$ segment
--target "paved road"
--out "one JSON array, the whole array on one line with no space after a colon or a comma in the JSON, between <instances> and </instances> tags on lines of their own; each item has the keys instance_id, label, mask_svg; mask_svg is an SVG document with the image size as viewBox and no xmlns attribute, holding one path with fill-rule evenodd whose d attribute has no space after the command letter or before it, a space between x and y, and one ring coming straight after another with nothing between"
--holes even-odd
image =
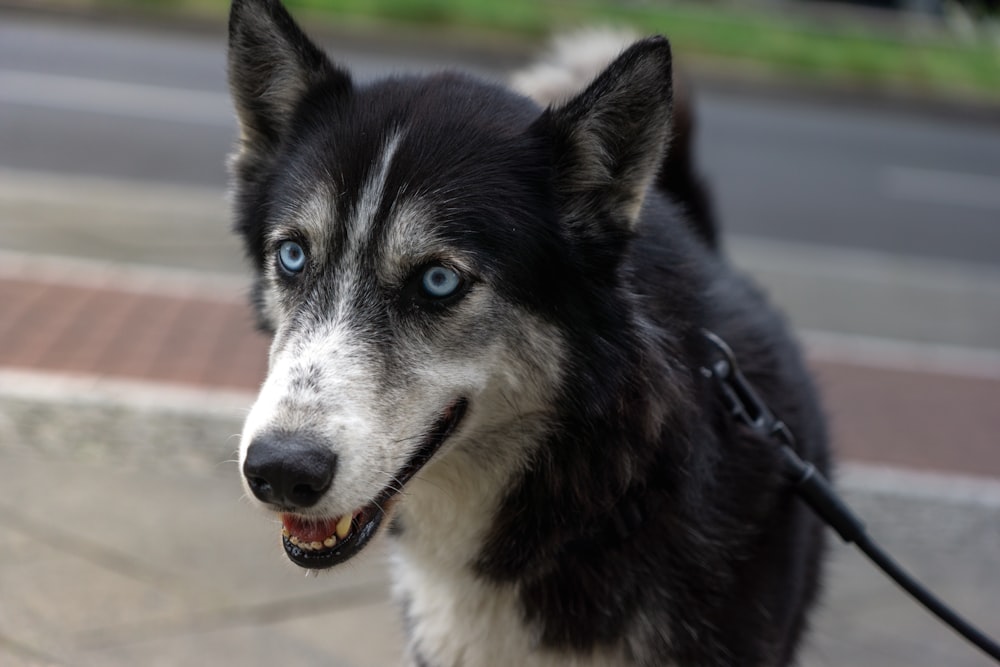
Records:
<instances>
[{"instance_id":1,"label":"paved road","mask_svg":"<svg viewBox=\"0 0 1000 667\"><path fill-rule=\"evenodd\" d=\"M57 23L4 15L0 30L0 164L8 167L220 187L225 183L224 161L236 134L225 74L225 31L221 27L217 35L151 31L147 28ZM392 71L434 70L449 66L449 59L438 56L391 56L359 46L353 51L331 50L362 79ZM486 75L490 71L480 64L475 70Z\"/></svg>"},{"instance_id":2,"label":"paved road","mask_svg":"<svg viewBox=\"0 0 1000 667\"><path fill-rule=\"evenodd\" d=\"M719 206L728 229L741 235L991 264L1000 259L1000 125L975 125L860 109L825 109L803 102L779 102L706 92L698 97L705 170L717 184ZM224 75L224 34L192 36L88 25L56 25L6 16L0 28L0 166L215 186L225 183L223 163L234 134ZM455 63L452 56L385 54L384 44L333 45L333 52L365 78L384 72L434 69ZM498 76L514 59L478 58L476 70Z\"/></svg>"}]
</instances>

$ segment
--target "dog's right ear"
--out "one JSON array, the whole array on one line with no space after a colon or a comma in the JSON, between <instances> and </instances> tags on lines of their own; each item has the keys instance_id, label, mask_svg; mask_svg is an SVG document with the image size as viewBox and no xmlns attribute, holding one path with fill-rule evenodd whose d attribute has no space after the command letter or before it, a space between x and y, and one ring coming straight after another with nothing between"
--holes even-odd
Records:
<instances>
[{"instance_id":1,"label":"dog's right ear","mask_svg":"<svg viewBox=\"0 0 1000 667\"><path fill-rule=\"evenodd\" d=\"M284 134L298 105L310 89L321 83L334 95L346 95L351 87L350 75L333 65L320 48L310 41L278 0L233 0L230 13L228 67L230 89L239 119L242 149L260 153L276 146Z\"/></svg>"}]
</instances>

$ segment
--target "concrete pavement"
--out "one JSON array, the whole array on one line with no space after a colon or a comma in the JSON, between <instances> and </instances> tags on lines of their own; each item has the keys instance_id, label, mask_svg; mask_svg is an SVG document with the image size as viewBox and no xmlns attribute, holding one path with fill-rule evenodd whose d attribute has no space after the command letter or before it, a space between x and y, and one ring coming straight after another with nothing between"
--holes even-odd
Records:
<instances>
[{"instance_id":1,"label":"concrete pavement","mask_svg":"<svg viewBox=\"0 0 1000 667\"><path fill-rule=\"evenodd\" d=\"M233 455L247 394L114 381L6 373L0 376L0 489L0 665L327 665L361 667L398 664L402 641L398 620L389 601L381 544L360 560L312 578L288 563L280 548L276 522L255 512L242 497ZM877 537L934 588L993 633L1000 632L1000 579L994 575L999 548L1000 482L852 465L843 470L841 486ZM805 666L969 667L988 664L879 575L860 555L834 541L825 598L803 660Z\"/></svg>"},{"instance_id":2,"label":"concrete pavement","mask_svg":"<svg viewBox=\"0 0 1000 667\"><path fill-rule=\"evenodd\" d=\"M334 575L307 579L286 560L278 544L278 526L250 510L241 499L235 466L210 464L198 470L170 465L174 455L131 466L100 457L87 449L40 456L37 452L12 452L8 442L2 453L2 482L5 489L0 532L0 664L137 665L282 664L356 666L398 662L399 630L386 602L388 595L380 560L376 554L362 564L352 564ZM157 433L161 446L185 445L165 440Z\"/></svg>"}]
</instances>

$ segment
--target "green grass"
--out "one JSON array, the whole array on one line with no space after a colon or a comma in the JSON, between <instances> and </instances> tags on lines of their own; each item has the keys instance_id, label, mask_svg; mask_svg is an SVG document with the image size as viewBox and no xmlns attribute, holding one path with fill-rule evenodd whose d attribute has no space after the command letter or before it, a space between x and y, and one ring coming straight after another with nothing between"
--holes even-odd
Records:
<instances>
[{"instance_id":1,"label":"green grass","mask_svg":"<svg viewBox=\"0 0 1000 667\"><path fill-rule=\"evenodd\" d=\"M543 35L557 17L549 2L531 2L527 0L499 0L495 2L480 0L291 0L285 3L294 8L298 7L341 17L354 17L412 24L420 26L452 28L471 28L479 31L504 32L532 35Z\"/></svg>"},{"instance_id":2,"label":"green grass","mask_svg":"<svg viewBox=\"0 0 1000 667\"><path fill-rule=\"evenodd\" d=\"M652 1L523 0L290 0L292 5L337 14L445 27L514 32L536 36L567 27L598 23L631 26L643 32L661 32L671 38L677 52L689 57L705 57L794 75L875 85L881 84L902 85L933 91L973 92L1000 99L1000 47L986 43L939 39L910 40L882 33L861 25L822 25L763 11L723 11L709 7Z\"/></svg>"},{"instance_id":3,"label":"green grass","mask_svg":"<svg viewBox=\"0 0 1000 667\"><path fill-rule=\"evenodd\" d=\"M913 40L861 24L823 24L798 17L760 10L717 9L711 6L655 0L285 0L291 7L306 10L312 15L382 21L471 32L499 32L539 38L552 32L596 24L631 26L642 33L666 33L683 59L706 59L726 67L743 67L823 81L904 87L945 94L963 93L1000 101L1000 45L982 40L969 42L943 36ZM162 6L224 6L223 0L104 0Z\"/></svg>"},{"instance_id":4,"label":"green grass","mask_svg":"<svg viewBox=\"0 0 1000 667\"><path fill-rule=\"evenodd\" d=\"M900 83L931 88L979 90L1000 97L1000 49L984 43L960 43L948 40L909 40L878 33L859 26L824 27L761 14L738 14L714 15L704 10L661 9L618 13L629 23L648 30L660 29L671 34L678 51L766 65L776 70L802 75L812 75L871 83Z\"/></svg>"}]
</instances>

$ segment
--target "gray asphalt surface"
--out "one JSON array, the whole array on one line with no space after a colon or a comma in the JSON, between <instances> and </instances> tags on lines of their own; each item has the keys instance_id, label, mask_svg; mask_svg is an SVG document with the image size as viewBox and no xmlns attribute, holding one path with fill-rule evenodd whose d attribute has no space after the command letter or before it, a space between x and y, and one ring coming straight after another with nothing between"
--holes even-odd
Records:
<instances>
[{"instance_id":1,"label":"gray asphalt surface","mask_svg":"<svg viewBox=\"0 0 1000 667\"><path fill-rule=\"evenodd\" d=\"M803 101L775 101L704 91L697 96L704 169L715 185L721 216L730 232L741 235L997 265L1000 255L1000 124L951 121L857 107L832 110ZM26 18L5 17L0 33L0 166L220 187L225 181L224 158L235 135L224 75L224 35L183 35L89 25L55 25ZM381 44L352 44L350 51L332 44L332 53L364 79L386 72L424 70L467 64L443 55L386 55ZM472 68L499 77L512 62L479 58Z\"/></svg>"}]
</instances>

